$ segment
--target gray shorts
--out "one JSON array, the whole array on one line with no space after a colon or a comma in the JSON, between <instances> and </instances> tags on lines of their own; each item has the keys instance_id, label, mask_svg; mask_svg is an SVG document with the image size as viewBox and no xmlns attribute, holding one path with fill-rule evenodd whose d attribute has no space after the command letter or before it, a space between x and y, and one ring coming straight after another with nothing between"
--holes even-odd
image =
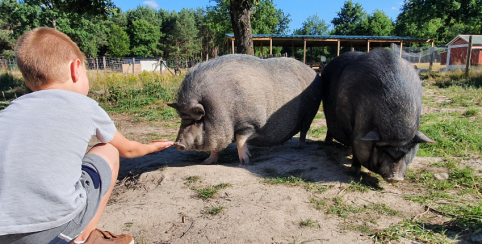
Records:
<instances>
[{"instance_id":1,"label":"gray shorts","mask_svg":"<svg viewBox=\"0 0 482 244\"><path fill-rule=\"evenodd\" d=\"M74 219L58 227L38 232L29 233L15 234L0 236L0 243L5 244L9 243L22 244L36 244L40 243L59 244L67 244L72 242L76 237L80 235L95 215L102 198L109 189L112 181L112 172L109 166L105 160L99 156L94 154L87 154L83 159L82 168L81 183L86 190L87 198L86 206L84 208Z\"/></svg>"}]
</instances>

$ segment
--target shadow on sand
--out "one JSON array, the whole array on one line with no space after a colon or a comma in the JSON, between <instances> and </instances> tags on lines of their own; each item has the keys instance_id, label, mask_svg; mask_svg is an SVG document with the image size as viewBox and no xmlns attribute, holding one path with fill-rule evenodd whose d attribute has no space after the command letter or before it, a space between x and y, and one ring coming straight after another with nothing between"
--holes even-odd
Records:
<instances>
[{"instance_id":1,"label":"shadow on sand","mask_svg":"<svg viewBox=\"0 0 482 244\"><path fill-rule=\"evenodd\" d=\"M258 176L266 178L296 176L311 182L319 182L328 183L332 182L349 183L352 181L361 183L375 189L381 189L378 185L380 179L364 172L361 176L355 176L350 173L349 169L351 165L351 149L340 144L326 144L321 141L315 141L307 140L307 146L302 149L298 148L298 136L281 145L267 148L263 147L250 147L251 156L249 165L240 165L236 148L236 144L233 144L221 152L217 165L222 165L228 167L240 167L245 169ZM186 151L182 152L172 147L163 151L132 159L121 158L121 166L119 174L119 179L136 176L146 172L154 171L164 167L187 167L192 165L201 164L209 155L209 153L203 152Z\"/></svg>"}]
</instances>

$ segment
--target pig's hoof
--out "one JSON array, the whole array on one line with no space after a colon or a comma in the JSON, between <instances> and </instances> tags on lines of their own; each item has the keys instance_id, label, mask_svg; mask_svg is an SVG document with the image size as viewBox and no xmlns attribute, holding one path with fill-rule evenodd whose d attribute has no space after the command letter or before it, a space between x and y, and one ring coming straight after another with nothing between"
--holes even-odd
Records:
<instances>
[{"instance_id":1,"label":"pig's hoof","mask_svg":"<svg viewBox=\"0 0 482 244\"><path fill-rule=\"evenodd\" d=\"M248 165L249 163L249 156L248 158L247 154L245 158L241 158L240 156L240 166L243 165Z\"/></svg>"},{"instance_id":2,"label":"pig's hoof","mask_svg":"<svg viewBox=\"0 0 482 244\"><path fill-rule=\"evenodd\" d=\"M355 175L357 176L361 175L361 167L352 165L350 168L350 173Z\"/></svg>"},{"instance_id":3,"label":"pig's hoof","mask_svg":"<svg viewBox=\"0 0 482 244\"><path fill-rule=\"evenodd\" d=\"M202 164L205 165L215 164L217 162L217 158L215 159L211 158L207 158L209 159L204 160Z\"/></svg>"}]
</instances>

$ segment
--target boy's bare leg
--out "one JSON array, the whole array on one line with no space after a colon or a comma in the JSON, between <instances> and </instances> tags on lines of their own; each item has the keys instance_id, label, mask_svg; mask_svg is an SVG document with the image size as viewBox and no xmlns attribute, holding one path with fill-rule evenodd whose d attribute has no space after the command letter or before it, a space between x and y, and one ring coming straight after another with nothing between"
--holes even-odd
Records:
<instances>
[{"instance_id":1,"label":"boy's bare leg","mask_svg":"<svg viewBox=\"0 0 482 244\"><path fill-rule=\"evenodd\" d=\"M95 146L90 150L89 150L88 154L95 154L103 158L109 165L111 169L112 173L112 181L109 189L103 197L100 204L98 209L95 215L84 230L74 241L85 241L89 236L92 231L96 229L113 189L115 185L119 170L119 153L117 149L112 145L107 143L108 144L99 144Z\"/></svg>"}]
</instances>

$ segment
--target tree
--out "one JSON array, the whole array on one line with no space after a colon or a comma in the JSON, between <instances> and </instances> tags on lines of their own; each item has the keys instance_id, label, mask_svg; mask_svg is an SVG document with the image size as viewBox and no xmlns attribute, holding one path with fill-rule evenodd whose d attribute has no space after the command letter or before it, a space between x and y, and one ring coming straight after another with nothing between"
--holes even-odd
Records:
<instances>
[{"instance_id":1,"label":"tree","mask_svg":"<svg viewBox=\"0 0 482 244\"><path fill-rule=\"evenodd\" d=\"M119 58L127 56L130 53L129 38L126 32L122 28L117 25L113 24L111 26L108 40L109 56Z\"/></svg>"},{"instance_id":2,"label":"tree","mask_svg":"<svg viewBox=\"0 0 482 244\"><path fill-rule=\"evenodd\" d=\"M251 15L251 25L253 34L281 34L285 33L288 29L289 22L291 22L290 15L285 15L281 9L276 9L273 0L262 0L253 8L253 12Z\"/></svg>"},{"instance_id":3,"label":"tree","mask_svg":"<svg viewBox=\"0 0 482 244\"><path fill-rule=\"evenodd\" d=\"M230 0L230 11L231 21L236 42L237 52L252 55L254 55L254 48L252 38L252 33L250 15L251 8L257 3L257 0Z\"/></svg>"},{"instance_id":4,"label":"tree","mask_svg":"<svg viewBox=\"0 0 482 244\"><path fill-rule=\"evenodd\" d=\"M201 45L200 47L201 42L197 39L198 29L196 28L196 24L193 13L186 9L180 10L179 16L176 21L174 29L171 33L169 40L171 44L171 52L178 57L185 58L192 58L194 54L200 53Z\"/></svg>"},{"instance_id":5,"label":"tree","mask_svg":"<svg viewBox=\"0 0 482 244\"><path fill-rule=\"evenodd\" d=\"M319 15L314 14L316 15L310 16L302 23L302 27L299 29L295 29L294 32L295 35L328 35L329 30L329 26L326 24L325 20L320 20L318 16Z\"/></svg>"},{"instance_id":6,"label":"tree","mask_svg":"<svg viewBox=\"0 0 482 244\"><path fill-rule=\"evenodd\" d=\"M157 47L161 34L159 28L154 26L145 20L141 19L132 23L132 29L130 30L131 34L131 44L132 50L131 48L132 55L136 56L147 57L152 57L156 56L160 53Z\"/></svg>"},{"instance_id":7,"label":"tree","mask_svg":"<svg viewBox=\"0 0 482 244\"><path fill-rule=\"evenodd\" d=\"M462 33L467 34L482 34L482 0L405 0L401 9L401 13L397 16L397 21L394 32L398 35L408 35L416 37L422 37L435 39L436 44L446 44L458 34Z\"/></svg>"},{"instance_id":8,"label":"tree","mask_svg":"<svg viewBox=\"0 0 482 244\"><path fill-rule=\"evenodd\" d=\"M360 34L360 25L362 20L368 16L359 3L354 3L350 0L345 2L343 7L342 7L340 12L337 12L337 16L331 22L334 26L333 34L338 35L355 35Z\"/></svg>"},{"instance_id":9,"label":"tree","mask_svg":"<svg viewBox=\"0 0 482 244\"><path fill-rule=\"evenodd\" d=\"M360 34L372 36L390 36L392 35L394 30L394 26L393 22L384 12L379 10L375 10L375 12L371 15L366 18L362 19L361 24L361 32Z\"/></svg>"},{"instance_id":10,"label":"tree","mask_svg":"<svg viewBox=\"0 0 482 244\"><path fill-rule=\"evenodd\" d=\"M76 19L69 16L73 14L78 16L93 17L97 17L101 16L105 19L110 15L116 13L116 8L112 1L108 0L107 1L95 0L24 0L24 3L33 6L39 6L41 9L41 18L47 21L49 23L45 26L50 26L57 29L57 20L60 18L70 18L72 20Z\"/></svg>"}]
</instances>

